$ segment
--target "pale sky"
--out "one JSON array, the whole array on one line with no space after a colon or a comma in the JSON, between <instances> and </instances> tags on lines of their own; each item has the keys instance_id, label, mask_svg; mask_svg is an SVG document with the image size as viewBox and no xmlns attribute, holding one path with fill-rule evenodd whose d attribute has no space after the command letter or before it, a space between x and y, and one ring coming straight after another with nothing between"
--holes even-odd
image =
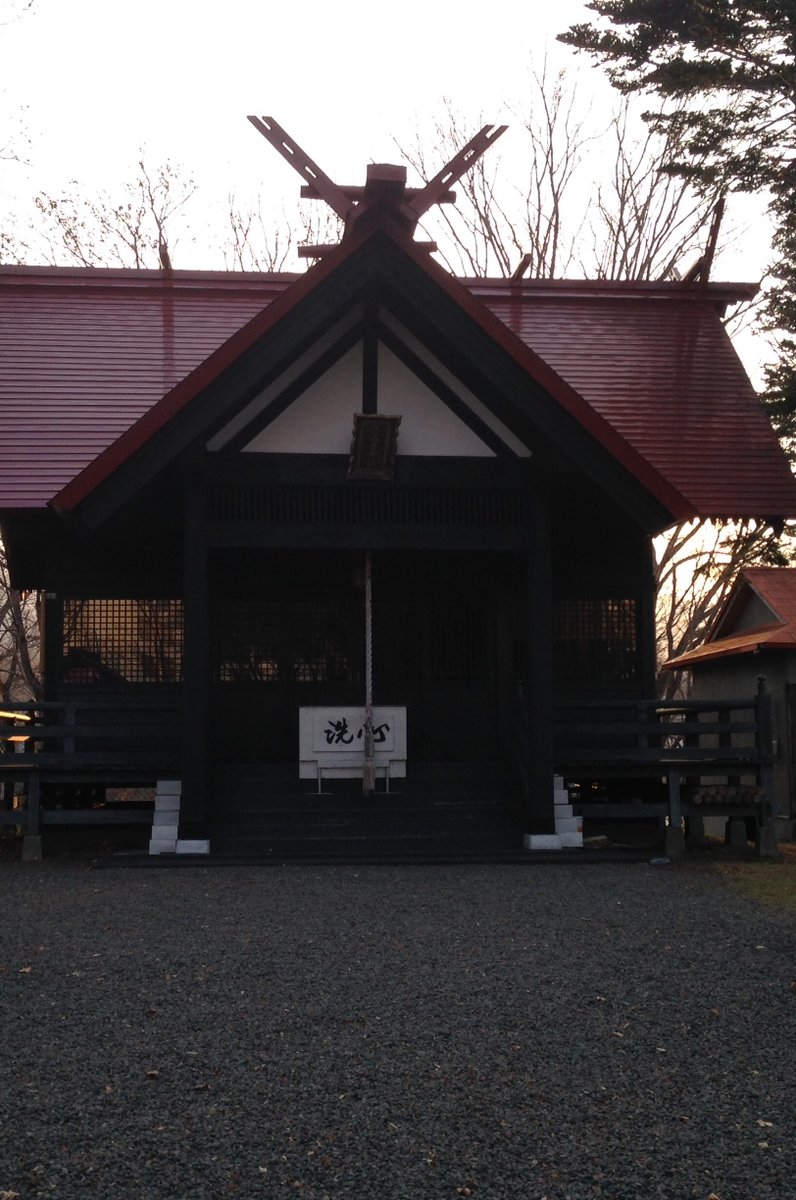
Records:
<instances>
[{"instance_id":1,"label":"pale sky","mask_svg":"<svg viewBox=\"0 0 796 1200\"><path fill-rule=\"evenodd\" d=\"M246 113L273 115L335 179L363 173L365 162L395 159L392 136L405 137L417 118L437 107L444 95L469 117L501 118L504 101L517 99L532 51L539 58L547 41L586 10L577 0L492 0L488 5L459 0L402 0L397 6L352 0L336 5L314 0L278 4L231 0L212 5L201 0L143 0L124 6L101 0L38 0L16 20L8 19L25 0L0 0L4 104L25 107L36 159L63 163L81 176L128 161L143 144L155 155L191 160L197 157L233 172L260 156L263 173L288 171L245 122ZM562 61L571 57L562 46L551 50Z\"/></svg>"}]
</instances>

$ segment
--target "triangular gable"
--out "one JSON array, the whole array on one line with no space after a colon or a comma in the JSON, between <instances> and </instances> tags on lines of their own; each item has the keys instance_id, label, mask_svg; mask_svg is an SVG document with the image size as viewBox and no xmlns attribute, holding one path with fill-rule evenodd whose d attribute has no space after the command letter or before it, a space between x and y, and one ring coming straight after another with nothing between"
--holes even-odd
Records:
<instances>
[{"instance_id":1,"label":"triangular gable","mask_svg":"<svg viewBox=\"0 0 796 1200\"><path fill-rule=\"evenodd\" d=\"M295 367L272 382L207 443L210 453L231 449L247 454L286 454L339 455L349 452L354 413L361 410L363 392L364 340L349 320L336 329L337 337L311 361L305 356L302 371ZM371 342L375 375L373 391L374 412L401 417L399 446L401 455L417 457L494 457L504 455L528 458L532 451L437 359L423 348L399 323L388 317L384 332L390 343L376 336Z\"/></svg>"},{"instance_id":2,"label":"triangular gable","mask_svg":"<svg viewBox=\"0 0 796 1200\"><path fill-rule=\"evenodd\" d=\"M378 295L394 318L412 328L414 335L460 379L466 377L487 408L523 442L535 432L560 449L576 467L596 472L596 481L607 490L614 486L625 492L623 503L637 508L645 494L660 527L671 517L692 515L690 503L623 439L619 433L460 284L405 238L395 237L389 229L379 228L366 234L353 235L283 293L168 394L52 500L57 509L80 509L89 523L102 520L202 434L211 439L240 406L249 402L337 318L352 311L365 295Z\"/></svg>"},{"instance_id":3,"label":"triangular gable","mask_svg":"<svg viewBox=\"0 0 796 1200\"><path fill-rule=\"evenodd\" d=\"M668 662L666 666L672 669L689 668L702 662L754 652L762 648L779 651L796 649L796 568L748 568L741 572L702 645Z\"/></svg>"}]
</instances>

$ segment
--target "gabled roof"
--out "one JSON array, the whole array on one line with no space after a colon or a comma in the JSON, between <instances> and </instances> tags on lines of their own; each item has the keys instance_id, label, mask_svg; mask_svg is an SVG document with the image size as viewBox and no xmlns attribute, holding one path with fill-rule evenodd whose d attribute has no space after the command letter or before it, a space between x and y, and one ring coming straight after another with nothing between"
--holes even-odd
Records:
<instances>
[{"instance_id":1,"label":"gabled roof","mask_svg":"<svg viewBox=\"0 0 796 1200\"><path fill-rule=\"evenodd\" d=\"M747 285L614 284L559 281L455 280L407 240L400 250L418 270L675 516L784 516L796 513L796 485L760 405L720 323L719 312L727 304L754 291ZM0 483L0 508L73 507L142 447L195 397L338 270L374 233L373 229L348 239L310 271L301 276L0 267L0 409L5 451Z\"/></svg>"},{"instance_id":2,"label":"gabled roof","mask_svg":"<svg viewBox=\"0 0 796 1200\"><path fill-rule=\"evenodd\" d=\"M758 567L742 571L703 645L666 663L670 669L689 668L700 663L754 652L759 649L780 652L796 649L796 568ZM751 624L744 618L755 602L755 616Z\"/></svg>"}]
</instances>

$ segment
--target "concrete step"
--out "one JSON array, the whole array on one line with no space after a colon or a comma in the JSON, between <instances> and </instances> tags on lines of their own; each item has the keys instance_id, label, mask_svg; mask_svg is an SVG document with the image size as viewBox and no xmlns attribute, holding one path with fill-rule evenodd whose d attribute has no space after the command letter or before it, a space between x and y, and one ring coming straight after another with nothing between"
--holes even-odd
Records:
<instances>
[{"instance_id":1,"label":"concrete step","mask_svg":"<svg viewBox=\"0 0 796 1200\"><path fill-rule=\"evenodd\" d=\"M258 858L289 861L343 862L426 861L492 861L497 856L521 861L526 853L523 849L521 834L485 837L481 835L470 837L443 833L434 835L422 834L411 836L405 834L378 838L349 836L332 838L301 836L229 837L218 835L210 840L213 855L222 858Z\"/></svg>"}]
</instances>

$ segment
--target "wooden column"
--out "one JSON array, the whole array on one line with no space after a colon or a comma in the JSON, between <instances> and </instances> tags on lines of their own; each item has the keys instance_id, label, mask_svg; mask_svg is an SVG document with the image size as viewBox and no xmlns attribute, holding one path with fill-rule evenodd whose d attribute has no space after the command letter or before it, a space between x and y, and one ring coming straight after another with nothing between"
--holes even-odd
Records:
<instances>
[{"instance_id":1,"label":"wooden column","mask_svg":"<svg viewBox=\"0 0 796 1200\"><path fill-rule=\"evenodd\" d=\"M184 611L182 733L180 835L198 837L204 835L207 820L208 714L210 699L208 651L209 637L208 576L205 506L205 477L200 468L196 467L187 475L184 499L183 577Z\"/></svg>"},{"instance_id":2,"label":"wooden column","mask_svg":"<svg viewBox=\"0 0 796 1200\"><path fill-rule=\"evenodd\" d=\"M640 601L638 639L643 696L652 697L656 695L657 653L656 608L656 587L654 561L654 549L652 539L650 536L647 541Z\"/></svg>"},{"instance_id":3,"label":"wooden column","mask_svg":"<svg viewBox=\"0 0 796 1200\"><path fill-rule=\"evenodd\" d=\"M527 767L529 833L553 833L554 827L553 774L554 770L553 743L553 630L552 553L549 502L545 496L531 496L527 564L527 583L529 638L528 643L528 762Z\"/></svg>"}]
</instances>

